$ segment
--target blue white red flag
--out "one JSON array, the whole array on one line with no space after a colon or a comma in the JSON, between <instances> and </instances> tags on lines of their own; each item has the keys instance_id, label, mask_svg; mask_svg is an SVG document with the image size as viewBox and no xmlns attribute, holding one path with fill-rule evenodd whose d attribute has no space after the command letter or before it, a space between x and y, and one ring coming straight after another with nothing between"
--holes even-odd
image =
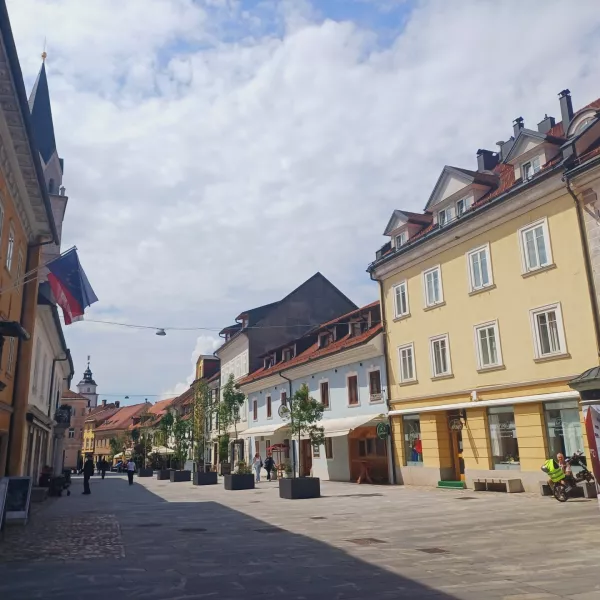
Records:
<instances>
[{"instance_id":1,"label":"blue white red flag","mask_svg":"<svg viewBox=\"0 0 600 600\"><path fill-rule=\"evenodd\" d=\"M98 300L81 265L75 247L46 265L49 270L48 279L52 292L58 304L63 309L65 325L69 325L74 321L83 320L84 309Z\"/></svg>"}]
</instances>

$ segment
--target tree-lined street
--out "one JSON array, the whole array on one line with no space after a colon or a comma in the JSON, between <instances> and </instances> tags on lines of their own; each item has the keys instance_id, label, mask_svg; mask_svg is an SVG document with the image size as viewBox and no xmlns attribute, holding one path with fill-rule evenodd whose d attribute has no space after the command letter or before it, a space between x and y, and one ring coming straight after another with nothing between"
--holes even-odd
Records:
<instances>
[{"instance_id":1,"label":"tree-lined street","mask_svg":"<svg viewBox=\"0 0 600 600\"><path fill-rule=\"evenodd\" d=\"M10 527L0 548L0 596L5 600L32 598L145 598L166 600L212 598L360 599L416 598L478 600L484 598L511 600L593 600L600 597L596 573L600 558L597 542L597 502L580 499L563 504L528 494L514 495L346 484L323 482L321 499L302 501L280 501L276 483L261 483L255 491L225 492L221 484L203 488L139 478L131 489L123 476L110 474L105 481L92 477L92 496L81 496L81 480L74 477L73 494L47 503L35 513L26 529Z\"/></svg>"}]
</instances>

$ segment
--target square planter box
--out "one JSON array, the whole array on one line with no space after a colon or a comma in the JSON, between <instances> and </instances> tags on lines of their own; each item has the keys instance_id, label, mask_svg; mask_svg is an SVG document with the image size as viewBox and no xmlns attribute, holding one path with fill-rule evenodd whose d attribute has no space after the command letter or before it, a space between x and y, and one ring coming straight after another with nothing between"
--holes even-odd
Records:
<instances>
[{"instance_id":1,"label":"square planter box","mask_svg":"<svg viewBox=\"0 0 600 600\"><path fill-rule=\"evenodd\" d=\"M236 490L255 489L255 476L252 474L235 474L231 475L224 475L224 490Z\"/></svg>"},{"instance_id":2,"label":"square planter box","mask_svg":"<svg viewBox=\"0 0 600 600\"><path fill-rule=\"evenodd\" d=\"M152 468L140 468L138 471L138 477L152 477L154 473Z\"/></svg>"},{"instance_id":3,"label":"square planter box","mask_svg":"<svg viewBox=\"0 0 600 600\"><path fill-rule=\"evenodd\" d=\"M301 477L299 478L287 478L279 480L279 490L280 498L289 499L297 499L320 498L320 479L313 477Z\"/></svg>"},{"instance_id":4,"label":"square planter box","mask_svg":"<svg viewBox=\"0 0 600 600\"><path fill-rule=\"evenodd\" d=\"M213 485L217 484L217 472L207 472L199 471L193 473L193 485Z\"/></svg>"},{"instance_id":5,"label":"square planter box","mask_svg":"<svg viewBox=\"0 0 600 600\"><path fill-rule=\"evenodd\" d=\"M170 480L171 469L161 469L156 472L156 476L157 480Z\"/></svg>"},{"instance_id":6,"label":"square planter box","mask_svg":"<svg viewBox=\"0 0 600 600\"><path fill-rule=\"evenodd\" d=\"M187 470L174 470L170 472L170 482L187 482L191 481L191 471Z\"/></svg>"}]
</instances>

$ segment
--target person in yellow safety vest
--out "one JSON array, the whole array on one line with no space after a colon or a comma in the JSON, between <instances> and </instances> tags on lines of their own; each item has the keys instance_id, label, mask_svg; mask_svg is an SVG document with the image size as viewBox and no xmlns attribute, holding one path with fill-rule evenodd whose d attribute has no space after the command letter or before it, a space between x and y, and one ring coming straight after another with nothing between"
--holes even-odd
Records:
<instances>
[{"instance_id":1,"label":"person in yellow safety vest","mask_svg":"<svg viewBox=\"0 0 600 600\"><path fill-rule=\"evenodd\" d=\"M557 461L551 458L546 461L543 466L542 470L547 473L553 483L557 483L565 478L565 472L557 462Z\"/></svg>"}]
</instances>

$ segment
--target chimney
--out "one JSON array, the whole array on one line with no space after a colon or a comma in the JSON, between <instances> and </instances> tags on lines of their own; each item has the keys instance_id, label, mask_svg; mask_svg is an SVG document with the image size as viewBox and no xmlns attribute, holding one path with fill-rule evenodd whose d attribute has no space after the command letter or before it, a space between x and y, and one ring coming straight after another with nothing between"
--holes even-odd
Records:
<instances>
[{"instance_id":1,"label":"chimney","mask_svg":"<svg viewBox=\"0 0 600 600\"><path fill-rule=\"evenodd\" d=\"M555 121L554 117L549 117L546 113L544 119L538 124L537 129L538 127L538 132L543 134L547 134L551 128L555 126Z\"/></svg>"},{"instance_id":2,"label":"chimney","mask_svg":"<svg viewBox=\"0 0 600 600\"><path fill-rule=\"evenodd\" d=\"M499 148L500 159L504 161L506 157L514 144L514 137L512 136L507 142L501 141L496 142L496 144Z\"/></svg>"},{"instance_id":3,"label":"chimney","mask_svg":"<svg viewBox=\"0 0 600 600\"><path fill-rule=\"evenodd\" d=\"M498 163L500 158L498 153L490 150L482 149L478 149L477 154L478 171L480 172L493 170Z\"/></svg>"},{"instance_id":4,"label":"chimney","mask_svg":"<svg viewBox=\"0 0 600 600\"><path fill-rule=\"evenodd\" d=\"M120 401L116 401L114 402L115 408L120 408Z\"/></svg>"},{"instance_id":5,"label":"chimney","mask_svg":"<svg viewBox=\"0 0 600 600\"><path fill-rule=\"evenodd\" d=\"M518 117L513 121L513 125L514 137L516 138L524 127L524 120L522 117Z\"/></svg>"},{"instance_id":6,"label":"chimney","mask_svg":"<svg viewBox=\"0 0 600 600\"><path fill-rule=\"evenodd\" d=\"M102 406L105 407L107 403L107 401L108 400L104 399L102 401Z\"/></svg>"},{"instance_id":7,"label":"chimney","mask_svg":"<svg viewBox=\"0 0 600 600\"><path fill-rule=\"evenodd\" d=\"M573 110L571 97L570 92L567 88L559 93L559 101L560 105L563 128L566 136L567 131L570 123L573 117Z\"/></svg>"}]
</instances>

